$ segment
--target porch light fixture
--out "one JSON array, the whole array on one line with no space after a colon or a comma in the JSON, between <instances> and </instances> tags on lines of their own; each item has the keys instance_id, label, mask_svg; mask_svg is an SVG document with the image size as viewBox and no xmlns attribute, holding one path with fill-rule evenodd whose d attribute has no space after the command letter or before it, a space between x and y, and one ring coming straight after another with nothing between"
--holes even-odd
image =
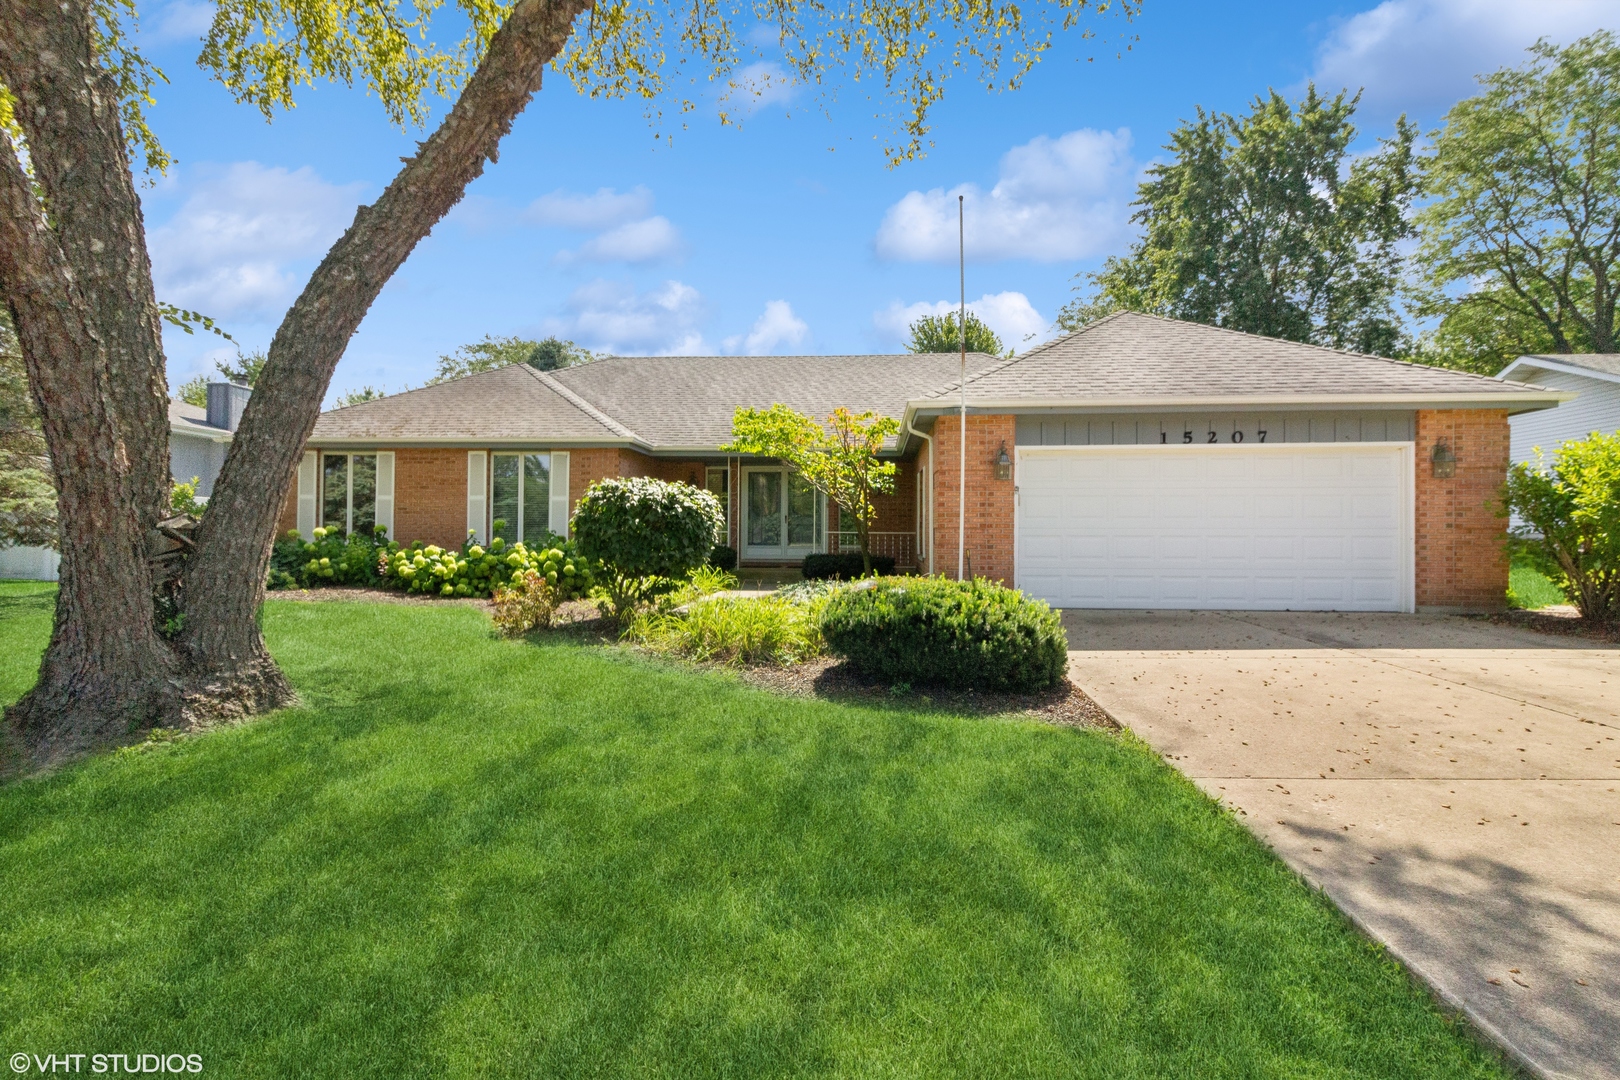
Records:
<instances>
[{"instance_id":1,"label":"porch light fixture","mask_svg":"<svg viewBox=\"0 0 1620 1080\"><path fill-rule=\"evenodd\" d=\"M1012 463L1003 440L998 455L995 460L995 479L1000 480L1010 480L1012 476Z\"/></svg>"},{"instance_id":2,"label":"porch light fixture","mask_svg":"<svg viewBox=\"0 0 1620 1080\"><path fill-rule=\"evenodd\" d=\"M1441 439L1434 445L1431 455L1431 465L1433 478L1451 478L1455 476L1457 457L1446 441Z\"/></svg>"}]
</instances>

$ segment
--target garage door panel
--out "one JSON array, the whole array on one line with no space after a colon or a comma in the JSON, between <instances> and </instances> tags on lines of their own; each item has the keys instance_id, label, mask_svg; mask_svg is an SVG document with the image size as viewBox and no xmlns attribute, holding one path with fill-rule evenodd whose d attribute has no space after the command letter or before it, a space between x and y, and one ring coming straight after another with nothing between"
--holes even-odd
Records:
<instances>
[{"instance_id":1,"label":"garage door panel","mask_svg":"<svg viewBox=\"0 0 1620 1080\"><path fill-rule=\"evenodd\" d=\"M1409 604L1411 557L1408 458L1401 448L1340 445L1299 447L1130 447L1047 449L1019 459L1018 562L1019 587L1058 606L1272 609L1400 610Z\"/></svg>"}]
</instances>

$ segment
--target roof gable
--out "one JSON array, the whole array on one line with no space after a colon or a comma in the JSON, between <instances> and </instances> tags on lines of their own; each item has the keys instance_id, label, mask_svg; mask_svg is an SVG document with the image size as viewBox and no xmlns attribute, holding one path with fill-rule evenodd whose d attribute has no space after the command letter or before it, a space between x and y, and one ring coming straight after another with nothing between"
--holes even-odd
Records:
<instances>
[{"instance_id":1,"label":"roof gable","mask_svg":"<svg viewBox=\"0 0 1620 1080\"><path fill-rule=\"evenodd\" d=\"M1523 395L1523 387L1508 387L1489 377L1265 337L1206 325L1122 311L968 378L969 400L1004 402L1145 401L1212 401L1251 398L1361 398L1431 396ZM938 388L927 397L942 400L958 392L954 384Z\"/></svg>"},{"instance_id":2,"label":"roof gable","mask_svg":"<svg viewBox=\"0 0 1620 1080\"><path fill-rule=\"evenodd\" d=\"M1498 374L1497 379L1522 383L1533 381L1537 371L1557 371L1596 379L1607 382L1620 382L1620 354L1534 354L1518 357Z\"/></svg>"}]
</instances>

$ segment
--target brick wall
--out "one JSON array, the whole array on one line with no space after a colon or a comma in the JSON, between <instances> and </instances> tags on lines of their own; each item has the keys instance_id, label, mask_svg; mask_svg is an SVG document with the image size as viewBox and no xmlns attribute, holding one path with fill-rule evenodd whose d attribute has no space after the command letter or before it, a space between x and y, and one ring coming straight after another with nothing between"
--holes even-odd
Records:
<instances>
[{"instance_id":1,"label":"brick wall","mask_svg":"<svg viewBox=\"0 0 1620 1080\"><path fill-rule=\"evenodd\" d=\"M467 449L402 448L395 451L395 505L393 538L407 544L416 540L447 547L458 547L467 535L467 469L468 453Z\"/></svg>"},{"instance_id":2,"label":"brick wall","mask_svg":"<svg viewBox=\"0 0 1620 1080\"><path fill-rule=\"evenodd\" d=\"M1504 410L1424 410L1417 413L1415 447L1415 603L1421 608L1501 609L1505 604L1509 564L1503 545L1508 519L1499 515L1500 497L1509 461L1510 427ZM1445 479L1433 477L1431 457L1436 442L1445 440L1457 457L1455 476Z\"/></svg>"},{"instance_id":3,"label":"brick wall","mask_svg":"<svg viewBox=\"0 0 1620 1080\"><path fill-rule=\"evenodd\" d=\"M1008 415L969 415L967 422L967 489L965 533L968 568L973 575L998 580L1010 585L1013 580L1014 481L994 479L994 461L1004 443L1010 457L1015 448L1015 417ZM960 420L948 415L936 422L933 434L934 456L934 572L954 577L957 573Z\"/></svg>"}]
</instances>

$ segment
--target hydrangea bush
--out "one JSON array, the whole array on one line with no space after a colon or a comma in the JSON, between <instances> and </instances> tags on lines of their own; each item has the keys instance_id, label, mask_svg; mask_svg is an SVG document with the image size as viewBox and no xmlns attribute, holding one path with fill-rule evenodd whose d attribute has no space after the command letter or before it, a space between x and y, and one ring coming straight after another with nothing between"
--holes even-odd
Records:
<instances>
[{"instance_id":1,"label":"hydrangea bush","mask_svg":"<svg viewBox=\"0 0 1620 1080\"><path fill-rule=\"evenodd\" d=\"M391 545L381 561L384 585L412 592L443 596L490 597L494 590L532 571L549 584L558 603L587 596L601 574L601 565L581 556L574 542L553 537L532 548L520 541L510 545L498 536L486 546L469 539L460 549L448 549L416 542L405 548Z\"/></svg>"}]
</instances>

